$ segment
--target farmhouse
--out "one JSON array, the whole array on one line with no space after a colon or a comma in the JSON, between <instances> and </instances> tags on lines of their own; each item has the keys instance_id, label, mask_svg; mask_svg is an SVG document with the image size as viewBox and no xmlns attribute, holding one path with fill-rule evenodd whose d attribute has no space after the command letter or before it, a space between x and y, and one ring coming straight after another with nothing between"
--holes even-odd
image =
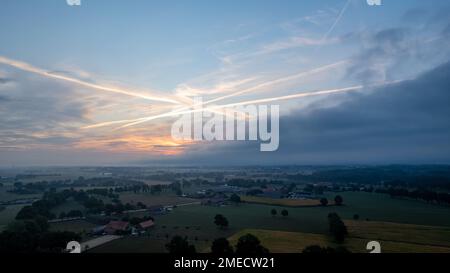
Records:
<instances>
[{"instance_id":1,"label":"farmhouse","mask_svg":"<svg viewBox=\"0 0 450 273\"><path fill-rule=\"evenodd\" d=\"M138 229L139 229L143 231L147 230L153 227L154 227L155 224L154 224L153 220L147 220L149 221L142 222L138 225Z\"/></svg>"},{"instance_id":2,"label":"farmhouse","mask_svg":"<svg viewBox=\"0 0 450 273\"><path fill-rule=\"evenodd\" d=\"M114 235L122 233L126 233L129 230L130 226L128 222L118 221L110 221L106 226L104 230L108 235Z\"/></svg>"}]
</instances>

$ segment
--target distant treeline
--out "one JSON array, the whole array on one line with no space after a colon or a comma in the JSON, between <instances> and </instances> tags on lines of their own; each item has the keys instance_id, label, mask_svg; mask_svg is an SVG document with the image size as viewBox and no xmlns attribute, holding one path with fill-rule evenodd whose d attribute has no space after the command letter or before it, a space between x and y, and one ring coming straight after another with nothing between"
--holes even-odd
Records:
<instances>
[{"instance_id":1,"label":"distant treeline","mask_svg":"<svg viewBox=\"0 0 450 273\"><path fill-rule=\"evenodd\" d=\"M303 174L286 175L287 178L298 182L307 182L314 183L321 182L344 183L369 184L378 184L383 182L385 185L415 187L437 188L450 189L450 166L388 166L386 167L372 167L350 168L346 168L331 170L318 171L309 175Z\"/></svg>"},{"instance_id":2,"label":"distant treeline","mask_svg":"<svg viewBox=\"0 0 450 273\"><path fill-rule=\"evenodd\" d=\"M226 184L230 186L240 187L245 188L251 188L256 186L263 187L269 185L282 185L286 183L283 181L277 180L257 179L255 180L253 179L235 178L226 181Z\"/></svg>"},{"instance_id":3,"label":"distant treeline","mask_svg":"<svg viewBox=\"0 0 450 273\"><path fill-rule=\"evenodd\" d=\"M446 204L450 204L450 194L443 192L437 192L424 189L409 190L404 188L390 188L386 189L378 189L374 192L381 193L385 193L389 195L394 198L399 197L425 201L429 203Z\"/></svg>"}]
</instances>

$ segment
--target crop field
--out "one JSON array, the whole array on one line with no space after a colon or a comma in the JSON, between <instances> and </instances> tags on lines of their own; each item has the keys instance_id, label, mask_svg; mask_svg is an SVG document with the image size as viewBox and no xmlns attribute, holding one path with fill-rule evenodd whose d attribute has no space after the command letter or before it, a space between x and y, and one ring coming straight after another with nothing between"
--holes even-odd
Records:
<instances>
[{"instance_id":1,"label":"crop field","mask_svg":"<svg viewBox=\"0 0 450 273\"><path fill-rule=\"evenodd\" d=\"M366 239L388 241L419 244L423 245L440 246L450 248L450 228L446 227L427 226L381 222L351 221L345 221L345 223L351 236L357 238L362 238Z\"/></svg>"},{"instance_id":2,"label":"crop field","mask_svg":"<svg viewBox=\"0 0 450 273\"><path fill-rule=\"evenodd\" d=\"M232 245L236 245L239 237L247 234L251 234L257 236L264 247L268 248L271 253L298 253L307 247L313 245L318 245L322 247L335 247L342 246L344 247L353 253L367 253L366 244L375 238L369 238L365 239L361 238L354 238L352 232L342 245L337 245L328 235L307 233L302 233L279 231L252 229L250 230L243 230L230 237L229 240ZM382 252L389 253L450 253L450 247L431 245L427 243L423 244L391 241L378 240L382 247ZM379 235L383 237L385 231L389 233L389 230L379 229ZM415 237L411 237L409 241L414 241Z\"/></svg>"}]
</instances>

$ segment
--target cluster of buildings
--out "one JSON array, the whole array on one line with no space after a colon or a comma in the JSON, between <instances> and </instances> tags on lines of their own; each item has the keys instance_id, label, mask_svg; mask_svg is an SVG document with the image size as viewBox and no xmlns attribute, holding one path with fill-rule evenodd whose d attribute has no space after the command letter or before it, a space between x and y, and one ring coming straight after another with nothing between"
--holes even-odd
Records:
<instances>
[{"instance_id":1,"label":"cluster of buildings","mask_svg":"<svg viewBox=\"0 0 450 273\"><path fill-rule=\"evenodd\" d=\"M142 234L154 227L155 224L153 220L150 219L133 226L129 222L123 221L110 221L108 224L94 228L91 232L92 235L127 235L125 234L137 235Z\"/></svg>"}]
</instances>

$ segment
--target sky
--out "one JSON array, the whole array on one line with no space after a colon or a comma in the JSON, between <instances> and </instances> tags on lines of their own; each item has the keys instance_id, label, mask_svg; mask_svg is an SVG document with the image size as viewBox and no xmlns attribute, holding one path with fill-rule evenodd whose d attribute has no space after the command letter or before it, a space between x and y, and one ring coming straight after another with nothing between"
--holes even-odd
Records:
<instances>
[{"instance_id":1,"label":"sky","mask_svg":"<svg viewBox=\"0 0 450 273\"><path fill-rule=\"evenodd\" d=\"M412 0L382 0L382 6L369 6L365 0L279 0L216 1L194 0L149 1L145 0L81 0L81 6L69 6L65 0L32 1L28 0L1 0L0 16L0 167L14 166L184 164L246 165L267 164L450 164L450 3L445 0L424 1ZM170 128L179 115L170 112L192 107L195 97L200 97L214 106L270 99L270 104L280 105L280 145L276 152L260 152L259 143L245 141L191 141L173 139ZM342 92L280 100L284 96L308 93L334 89ZM360 87L348 93L345 89L356 86Z\"/></svg>"}]
</instances>

